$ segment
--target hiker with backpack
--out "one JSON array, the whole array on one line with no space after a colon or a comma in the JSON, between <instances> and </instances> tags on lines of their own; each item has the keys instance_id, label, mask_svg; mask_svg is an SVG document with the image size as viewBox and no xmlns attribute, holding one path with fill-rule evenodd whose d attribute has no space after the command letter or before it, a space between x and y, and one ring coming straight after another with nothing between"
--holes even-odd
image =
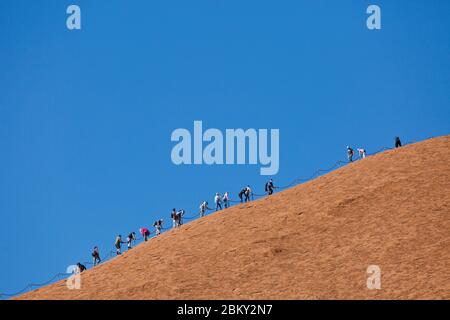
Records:
<instances>
[{"instance_id":1,"label":"hiker with backpack","mask_svg":"<svg viewBox=\"0 0 450 320\"><path fill-rule=\"evenodd\" d=\"M224 206L225 210L227 208L229 208L229 204L230 200L229 197L229 193L227 192L225 192L222 198L223 204L224 202Z\"/></svg>"},{"instance_id":2,"label":"hiker with backpack","mask_svg":"<svg viewBox=\"0 0 450 320\"><path fill-rule=\"evenodd\" d=\"M214 200L215 202L215 206L216 204L215 210L218 211L220 207L220 210L222 210L221 199L221 197L219 193L216 193Z\"/></svg>"},{"instance_id":3,"label":"hiker with backpack","mask_svg":"<svg viewBox=\"0 0 450 320\"><path fill-rule=\"evenodd\" d=\"M348 160L349 162L353 162L353 157L354 153L353 149L349 146L347 146L347 154Z\"/></svg>"},{"instance_id":4,"label":"hiker with backpack","mask_svg":"<svg viewBox=\"0 0 450 320\"><path fill-rule=\"evenodd\" d=\"M273 180L271 179L266 183L265 187L265 191L269 194L267 195L272 195L275 187L273 183Z\"/></svg>"},{"instance_id":5,"label":"hiker with backpack","mask_svg":"<svg viewBox=\"0 0 450 320\"><path fill-rule=\"evenodd\" d=\"M402 146L402 144L400 138L397 136L395 139L395 148L398 148Z\"/></svg>"},{"instance_id":6,"label":"hiker with backpack","mask_svg":"<svg viewBox=\"0 0 450 320\"><path fill-rule=\"evenodd\" d=\"M143 227L144 228L140 228L140 230L139 230L145 242L147 241L149 236L150 236L150 232L147 228Z\"/></svg>"},{"instance_id":7,"label":"hiker with backpack","mask_svg":"<svg viewBox=\"0 0 450 320\"><path fill-rule=\"evenodd\" d=\"M95 266L98 265L101 261L99 250L97 246L95 246L92 252L93 261L93 265Z\"/></svg>"},{"instance_id":8,"label":"hiker with backpack","mask_svg":"<svg viewBox=\"0 0 450 320\"><path fill-rule=\"evenodd\" d=\"M155 222L154 222L153 226L155 227L156 231L156 236L158 236L162 233L161 232L162 227L163 219L160 219Z\"/></svg>"},{"instance_id":9,"label":"hiker with backpack","mask_svg":"<svg viewBox=\"0 0 450 320\"><path fill-rule=\"evenodd\" d=\"M117 255L121 255L121 245L126 243L122 241L121 235L118 235L116 238L115 243L116 253Z\"/></svg>"},{"instance_id":10,"label":"hiker with backpack","mask_svg":"<svg viewBox=\"0 0 450 320\"><path fill-rule=\"evenodd\" d=\"M132 241L135 241L136 240L136 236L135 232L130 233L127 237L127 244L128 250L132 249Z\"/></svg>"}]
</instances>

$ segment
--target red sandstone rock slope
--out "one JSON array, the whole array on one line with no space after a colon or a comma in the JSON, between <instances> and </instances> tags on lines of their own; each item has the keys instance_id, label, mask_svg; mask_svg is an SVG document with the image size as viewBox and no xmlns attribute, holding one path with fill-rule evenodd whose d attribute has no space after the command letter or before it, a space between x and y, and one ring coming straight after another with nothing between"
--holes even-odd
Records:
<instances>
[{"instance_id":1,"label":"red sandstone rock slope","mask_svg":"<svg viewBox=\"0 0 450 320\"><path fill-rule=\"evenodd\" d=\"M96 268L82 274L82 290L68 290L63 281L23 295L19 299L379 299L392 298L399 299L450 299L450 135L385 152L353 163L312 181L264 199L235 207L203 218L166 233ZM368 290L366 269L370 265L378 265L382 270L381 290Z\"/></svg>"}]
</instances>

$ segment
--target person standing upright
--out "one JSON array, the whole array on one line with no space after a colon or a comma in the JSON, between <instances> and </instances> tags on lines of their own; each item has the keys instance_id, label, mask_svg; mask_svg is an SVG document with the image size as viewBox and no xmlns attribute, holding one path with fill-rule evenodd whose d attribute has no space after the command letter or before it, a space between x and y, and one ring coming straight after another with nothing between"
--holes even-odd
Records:
<instances>
[{"instance_id":1,"label":"person standing upright","mask_svg":"<svg viewBox=\"0 0 450 320\"><path fill-rule=\"evenodd\" d=\"M402 146L402 144L400 139L397 135L397 137L395 137L395 148L403 147Z\"/></svg>"},{"instance_id":2,"label":"person standing upright","mask_svg":"<svg viewBox=\"0 0 450 320\"><path fill-rule=\"evenodd\" d=\"M224 208L228 208L229 206L229 193L227 192L225 192L222 198L224 204Z\"/></svg>"},{"instance_id":3,"label":"person standing upright","mask_svg":"<svg viewBox=\"0 0 450 320\"><path fill-rule=\"evenodd\" d=\"M215 208L216 211L221 210L222 210L222 203L221 205L222 200L220 194L218 193L217 192L214 199L216 207Z\"/></svg>"},{"instance_id":4,"label":"person standing upright","mask_svg":"<svg viewBox=\"0 0 450 320\"><path fill-rule=\"evenodd\" d=\"M265 191L269 194L267 195L272 195L274 191L274 187L275 188L273 183L273 179L271 179L266 183L265 187Z\"/></svg>"},{"instance_id":5,"label":"person standing upright","mask_svg":"<svg viewBox=\"0 0 450 320\"><path fill-rule=\"evenodd\" d=\"M354 153L353 149L349 146L347 146L347 154L348 160L349 162L353 162L353 157Z\"/></svg>"},{"instance_id":6,"label":"person standing upright","mask_svg":"<svg viewBox=\"0 0 450 320\"><path fill-rule=\"evenodd\" d=\"M95 266L98 265L101 261L99 250L97 246L95 246L92 252L93 261L93 265Z\"/></svg>"},{"instance_id":7,"label":"person standing upright","mask_svg":"<svg viewBox=\"0 0 450 320\"><path fill-rule=\"evenodd\" d=\"M122 241L121 235L118 235L116 238L115 242L116 254L119 255L121 254L121 245L125 243L125 242Z\"/></svg>"}]
</instances>

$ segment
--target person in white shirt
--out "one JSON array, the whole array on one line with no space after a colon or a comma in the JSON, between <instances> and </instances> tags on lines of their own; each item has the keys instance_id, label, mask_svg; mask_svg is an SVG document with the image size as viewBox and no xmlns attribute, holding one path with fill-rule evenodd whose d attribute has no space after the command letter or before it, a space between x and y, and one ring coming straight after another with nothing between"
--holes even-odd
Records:
<instances>
[{"instance_id":1,"label":"person in white shirt","mask_svg":"<svg viewBox=\"0 0 450 320\"><path fill-rule=\"evenodd\" d=\"M364 159L366 156L366 150L362 148L358 148L357 150L359 154L360 159Z\"/></svg>"},{"instance_id":2,"label":"person in white shirt","mask_svg":"<svg viewBox=\"0 0 450 320\"><path fill-rule=\"evenodd\" d=\"M177 212L178 220L178 226L182 225L183 223L183 217L185 213L185 211L186 210L182 209Z\"/></svg>"},{"instance_id":3,"label":"person in white shirt","mask_svg":"<svg viewBox=\"0 0 450 320\"><path fill-rule=\"evenodd\" d=\"M121 254L121 245L125 243L125 242L122 241L121 235L119 235L116 237L115 244L116 250L116 254L119 255Z\"/></svg>"},{"instance_id":4,"label":"person in white shirt","mask_svg":"<svg viewBox=\"0 0 450 320\"><path fill-rule=\"evenodd\" d=\"M221 210L222 210L222 206L221 201L222 203L221 197L219 193L216 193L214 200L216 205L215 211L216 209L216 211Z\"/></svg>"},{"instance_id":5,"label":"person in white shirt","mask_svg":"<svg viewBox=\"0 0 450 320\"><path fill-rule=\"evenodd\" d=\"M229 196L228 192L225 192L225 193L222 199L224 204L224 207L227 208L229 207Z\"/></svg>"},{"instance_id":6,"label":"person in white shirt","mask_svg":"<svg viewBox=\"0 0 450 320\"><path fill-rule=\"evenodd\" d=\"M250 187L251 186L247 186L245 189L244 195L245 197L245 202L251 201L250 200L250 196L252 195L252 191Z\"/></svg>"},{"instance_id":7,"label":"person in white shirt","mask_svg":"<svg viewBox=\"0 0 450 320\"><path fill-rule=\"evenodd\" d=\"M177 212L175 208L174 208L171 213L171 217L173 222L173 228L175 228L179 226L179 217Z\"/></svg>"},{"instance_id":8,"label":"person in white shirt","mask_svg":"<svg viewBox=\"0 0 450 320\"><path fill-rule=\"evenodd\" d=\"M160 235L161 233L162 226L163 220L164 219L161 219L157 221L152 225L155 227L156 231L156 236Z\"/></svg>"},{"instance_id":9,"label":"person in white shirt","mask_svg":"<svg viewBox=\"0 0 450 320\"><path fill-rule=\"evenodd\" d=\"M213 210L208 207L208 203L207 201L203 201L200 206L200 215L202 218L205 214L207 209L208 210Z\"/></svg>"}]
</instances>

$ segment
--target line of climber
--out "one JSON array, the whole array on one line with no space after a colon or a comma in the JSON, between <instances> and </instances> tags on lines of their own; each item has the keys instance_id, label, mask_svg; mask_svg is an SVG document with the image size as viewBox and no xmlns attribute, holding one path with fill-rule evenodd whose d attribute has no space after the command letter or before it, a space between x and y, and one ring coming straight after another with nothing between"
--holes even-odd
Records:
<instances>
[{"instance_id":1,"label":"line of climber","mask_svg":"<svg viewBox=\"0 0 450 320\"><path fill-rule=\"evenodd\" d=\"M254 194L249 184L238 193L239 200L231 200L227 191L222 197L220 193L216 193L214 199L215 209L209 207L208 201L203 201L199 207L200 211L198 214L189 217L185 217L185 209L177 210L173 209L171 213L171 218L173 222L172 228L177 228L183 225L183 220L191 220L205 216L207 211L217 211L229 208L232 203L246 203L260 197L273 195L275 189L283 190L291 187L299 183L308 181L325 172L329 172L339 167L344 164L348 164L354 161L354 149L347 145L347 157L348 161L337 161L330 169L318 169L309 178L297 178L287 185L276 187L272 178L265 185L265 195ZM142 238L137 238L135 232L131 232L126 238L126 242L122 240L122 236L118 235L115 240L114 245L116 250L115 255L122 255L122 244L127 244L127 249L131 251L134 242L141 240L148 241L151 233L148 228L143 227L139 229ZM114 256L114 252L110 251L102 260L98 246L95 246L91 252L92 262L77 263L75 273L81 273L87 270L86 264L94 267ZM40 287L46 285L63 276L67 276L67 273L59 273L43 284L30 284L20 291L12 294L0 293L0 299L3 297L12 297L20 294L34 287ZM365 159L367 155L373 155L392 148L385 147L370 154L363 148L357 148L359 159ZM159 219L152 224L155 229L155 236L159 236L165 228L163 226L163 219ZM403 146L399 137L395 137L394 143L394 147L397 148Z\"/></svg>"},{"instance_id":2,"label":"line of climber","mask_svg":"<svg viewBox=\"0 0 450 320\"><path fill-rule=\"evenodd\" d=\"M223 196L216 192L214 199L215 209L208 207L208 201L202 201L199 214L194 215L190 217L185 217L185 209L176 210L174 207L171 212L172 228L178 228L183 224L183 220L192 220L200 217L204 217L207 211L227 209L231 206L231 203L245 203L250 201L257 197L269 196L273 194L275 189L285 189L291 187L297 183L310 180L324 172L329 172L344 164L354 162L354 149L347 145L347 162L337 161L330 169L318 169L312 176L305 179L296 179L286 186L275 187L274 183L272 178L265 185L265 195L254 194L249 184L238 193L239 201L231 200L228 192L225 192ZM117 235L115 242L116 254L120 256L121 252L122 244L127 244L128 250L132 249L132 242L137 240L135 232L131 232L127 237L127 242L122 241L121 235ZM95 247L92 253L94 267L101 262L100 255L97 247ZM156 236L161 234L163 219L160 219L154 223ZM147 241L151 233L148 229L143 227L140 231L143 240ZM357 148L359 159L365 159L367 155L365 148ZM402 146L400 138L396 136L394 143L395 149ZM85 266L80 264L80 268L81 272L85 270ZM373 154L389 149L385 147Z\"/></svg>"}]
</instances>

